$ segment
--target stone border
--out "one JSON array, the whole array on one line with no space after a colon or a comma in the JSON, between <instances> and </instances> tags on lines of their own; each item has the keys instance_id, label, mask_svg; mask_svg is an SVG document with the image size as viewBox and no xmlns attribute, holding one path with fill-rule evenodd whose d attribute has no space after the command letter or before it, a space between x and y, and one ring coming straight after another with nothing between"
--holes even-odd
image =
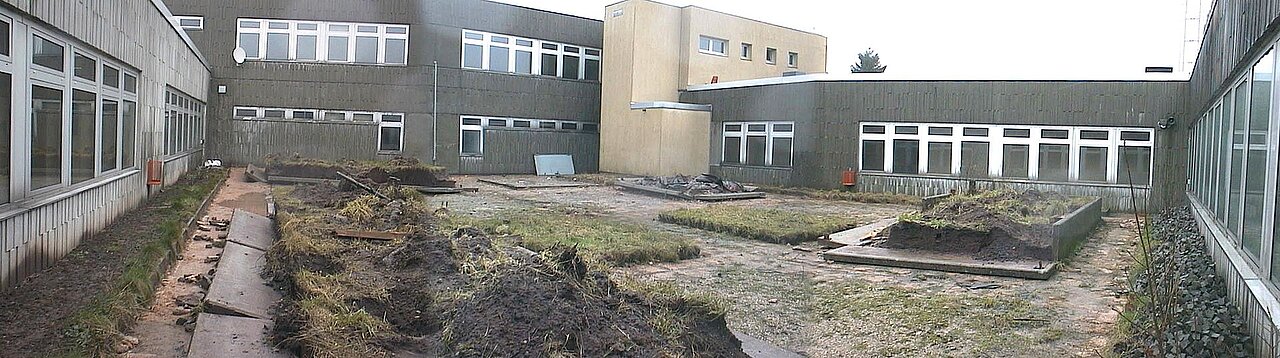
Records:
<instances>
[{"instance_id":1,"label":"stone border","mask_svg":"<svg viewBox=\"0 0 1280 358\"><path fill-rule=\"evenodd\" d=\"M1051 233L1053 238L1052 251L1055 259L1061 261L1073 253L1074 249L1086 240L1097 226L1102 223L1102 198L1096 198L1092 201L1078 208L1072 212L1063 216L1053 224Z\"/></svg>"},{"instance_id":2,"label":"stone border","mask_svg":"<svg viewBox=\"0 0 1280 358\"><path fill-rule=\"evenodd\" d=\"M1057 271L1058 265L1055 261L1045 265L1031 261L999 261L985 262L959 256L939 253L928 253L912 250L899 250L860 246L845 246L822 253L822 257L827 260L838 262L941 271L972 274L1042 280L1047 280Z\"/></svg>"},{"instance_id":3,"label":"stone border","mask_svg":"<svg viewBox=\"0 0 1280 358\"><path fill-rule=\"evenodd\" d=\"M658 194L661 196L668 196L688 200L711 201L720 201L744 199L761 198L765 198L767 193L760 191L737 193L707 194L690 195L679 191L639 184L640 178L621 178L614 184L620 187L636 190L652 194Z\"/></svg>"}]
</instances>

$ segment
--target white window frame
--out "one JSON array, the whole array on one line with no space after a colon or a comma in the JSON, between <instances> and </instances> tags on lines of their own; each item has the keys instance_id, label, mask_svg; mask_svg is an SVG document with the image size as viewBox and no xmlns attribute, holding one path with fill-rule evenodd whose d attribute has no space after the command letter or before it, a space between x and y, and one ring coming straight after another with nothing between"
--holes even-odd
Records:
<instances>
[{"instance_id":1,"label":"white window frame","mask_svg":"<svg viewBox=\"0 0 1280 358\"><path fill-rule=\"evenodd\" d=\"M727 40L721 38L704 35L699 35L698 52L705 54L727 57ZM720 46L719 51L716 50L717 43ZM702 46L706 43L706 47Z\"/></svg>"},{"instance_id":2,"label":"white window frame","mask_svg":"<svg viewBox=\"0 0 1280 358\"><path fill-rule=\"evenodd\" d=\"M794 68L798 67L798 63L799 59L798 58L799 54L796 52L788 52L788 67L793 68Z\"/></svg>"},{"instance_id":3,"label":"white window frame","mask_svg":"<svg viewBox=\"0 0 1280 358\"><path fill-rule=\"evenodd\" d=\"M740 46L740 56L742 60L751 61L753 53L752 43L742 42Z\"/></svg>"},{"instance_id":4,"label":"white window frame","mask_svg":"<svg viewBox=\"0 0 1280 358\"><path fill-rule=\"evenodd\" d=\"M765 63L769 65L776 65L777 59L777 48L767 47L765 57Z\"/></svg>"},{"instance_id":5,"label":"white window frame","mask_svg":"<svg viewBox=\"0 0 1280 358\"><path fill-rule=\"evenodd\" d=\"M247 60L270 62L316 62L375 66L408 66L411 26L406 24L355 23L349 22L333 22L310 20L290 20L243 18L237 18L237 26L236 45L239 46L241 34L258 34L258 50L256 56L246 56ZM267 59L267 38L270 33L285 33L288 37L287 59ZM357 37L377 37L376 58L374 62L357 62L355 58ZM316 36L316 59L298 59L298 36ZM347 38L344 60L333 60L329 58L329 40L330 36ZM405 44L404 59L388 59L386 51L388 40L403 40ZM288 28L278 29L270 28L271 23L286 23ZM300 24L317 25L315 30L300 29ZM256 23L258 28L245 27L241 24ZM360 29L373 27L372 32L361 32ZM346 31L334 29L345 26ZM401 31L405 33L394 33L390 30Z\"/></svg>"},{"instance_id":6,"label":"white window frame","mask_svg":"<svg viewBox=\"0 0 1280 358\"><path fill-rule=\"evenodd\" d=\"M375 143L376 149L379 153L399 153L404 151L404 124L405 116L401 113L379 113L377 118L378 126L378 134L377 142ZM384 150L381 146L382 142L383 128L398 128L399 139L397 137L397 150ZM387 116L398 116L399 120L386 120Z\"/></svg>"},{"instance_id":7,"label":"white window frame","mask_svg":"<svg viewBox=\"0 0 1280 358\"><path fill-rule=\"evenodd\" d=\"M459 155L462 157L483 157L484 153L484 141L485 133L484 124L487 123L487 119L482 117L474 116L460 116L459 126ZM464 133L468 131L474 131L480 133L477 137L479 141L478 145L479 151L475 153L465 152L462 143L464 137ZM461 124L470 119L480 121L480 125Z\"/></svg>"},{"instance_id":8,"label":"white window frame","mask_svg":"<svg viewBox=\"0 0 1280 358\"><path fill-rule=\"evenodd\" d=\"M173 16L174 25L187 31L199 31L204 29L204 16L177 16ZM198 25L188 26L182 24L183 20L194 20L198 21Z\"/></svg>"},{"instance_id":9,"label":"white window frame","mask_svg":"<svg viewBox=\"0 0 1280 358\"><path fill-rule=\"evenodd\" d=\"M586 80L587 76L586 64L589 60L602 61L602 51L598 48L560 42L548 41L520 36L467 29L463 29L460 33L461 42L459 67L469 70L478 70L525 75L565 78L565 68L564 63L566 55L578 57L578 73L566 79ZM507 70L497 70L491 69L491 58L494 46L507 48L506 60ZM481 50L480 67L466 67L467 55L465 50L468 45L479 46ZM516 67L517 51L531 52L530 73L519 72ZM556 67L555 76L542 74L543 55L556 55ZM494 38L505 38L506 42L495 42ZM544 45L555 45L555 49L545 49ZM594 81L599 81L601 74L597 73ZM522 41L531 45L519 45ZM568 50L570 47L578 49L575 51ZM468 38L469 35L480 38Z\"/></svg>"},{"instance_id":10,"label":"white window frame","mask_svg":"<svg viewBox=\"0 0 1280 358\"><path fill-rule=\"evenodd\" d=\"M747 151L748 137L765 137L764 166L778 168L790 168L794 165L795 139L796 124L792 121L740 121L738 122L723 122L720 127L722 132L720 144L721 148L719 161L721 165L757 167L759 165L748 164ZM789 154L789 162L793 164L789 166L773 165L773 148L776 140L780 138L792 138L791 150ZM739 163L725 163L725 138L739 138ZM761 125L765 125L765 131L750 131L750 125ZM784 132L775 130L778 125L790 125L792 130ZM729 125L740 125L740 131L729 131Z\"/></svg>"}]
</instances>

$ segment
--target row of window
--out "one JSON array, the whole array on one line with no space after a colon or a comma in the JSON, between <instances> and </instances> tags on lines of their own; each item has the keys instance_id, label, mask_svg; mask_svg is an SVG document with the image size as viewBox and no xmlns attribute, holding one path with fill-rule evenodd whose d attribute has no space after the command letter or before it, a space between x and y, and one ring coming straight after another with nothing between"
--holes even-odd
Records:
<instances>
[{"instance_id":1,"label":"row of window","mask_svg":"<svg viewBox=\"0 0 1280 358\"><path fill-rule=\"evenodd\" d=\"M103 176L136 167L137 95L137 74L91 49L79 46L70 39L31 24L0 15L0 147L0 204L57 191ZM17 150L16 158L30 158L22 162L9 162ZM22 107L11 108L14 103Z\"/></svg>"},{"instance_id":2,"label":"row of window","mask_svg":"<svg viewBox=\"0 0 1280 358\"><path fill-rule=\"evenodd\" d=\"M600 49L528 38L470 30L462 30L462 67L468 68L511 73L560 77L568 79L599 81L601 53Z\"/></svg>"},{"instance_id":3,"label":"row of window","mask_svg":"<svg viewBox=\"0 0 1280 358\"><path fill-rule=\"evenodd\" d=\"M794 134L794 122L724 122L722 129L722 151L721 164L743 164L747 165L788 167L792 165Z\"/></svg>"},{"instance_id":4,"label":"row of window","mask_svg":"<svg viewBox=\"0 0 1280 358\"><path fill-rule=\"evenodd\" d=\"M486 130L552 130L590 132L598 132L598 123L560 120L510 118L471 116L460 116L460 155L464 156L477 157L483 156L484 140L484 134Z\"/></svg>"},{"instance_id":5,"label":"row of window","mask_svg":"<svg viewBox=\"0 0 1280 358\"><path fill-rule=\"evenodd\" d=\"M180 153L203 146L205 104L192 97L171 88L166 88L165 121L164 125L166 142L165 151L166 155Z\"/></svg>"},{"instance_id":6,"label":"row of window","mask_svg":"<svg viewBox=\"0 0 1280 358\"><path fill-rule=\"evenodd\" d=\"M719 56L727 56L727 40L709 36L703 35L699 37L699 52ZM741 59L745 61L751 61L755 58L754 53L753 44L741 41L739 54ZM765 52L765 64L773 65L777 63L778 49L771 47L766 47ZM787 66L793 68L798 66L799 53L795 52L787 52Z\"/></svg>"},{"instance_id":7,"label":"row of window","mask_svg":"<svg viewBox=\"0 0 1280 358\"><path fill-rule=\"evenodd\" d=\"M237 119L252 120L256 119L277 120L325 121L340 122L360 122L371 123L376 122L379 126L377 142L377 149L382 152L397 152L402 150L403 140L403 126L405 114L403 113L318 109L299 109L264 107L237 106L233 108L233 116Z\"/></svg>"},{"instance_id":8,"label":"row of window","mask_svg":"<svg viewBox=\"0 0 1280 358\"><path fill-rule=\"evenodd\" d=\"M406 65L409 39L409 25L260 19L243 19L238 20L237 31L238 47L244 51L246 59L272 61L350 63L361 64Z\"/></svg>"},{"instance_id":9,"label":"row of window","mask_svg":"<svg viewBox=\"0 0 1280 358\"><path fill-rule=\"evenodd\" d=\"M955 176L974 178L1002 178L1060 182L1086 182L1149 185L1152 165L1153 130L1144 128L1115 128L1093 127L975 125L923 123L862 123L860 139L860 167L862 171Z\"/></svg>"},{"instance_id":10,"label":"row of window","mask_svg":"<svg viewBox=\"0 0 1280 358\"><path fill-rule=\"evenodd\" d=\"M1274 225L1280 215L1276 209L1280 206L1277 194L1280 190L1280 170L1277 165L1280 154L1276 144L1280 138L1280 118L1271 110L1276 98L1274 75L1278 71L1273 48L1259 59L1192 127L1189 166L1189 189L1192 197L1207 208L1249 260L1262 269L1258 273L1280 286L1280 245L1275 245L1274 240L1280 236L1280 225Z\"/></svg>"}]
</instances>

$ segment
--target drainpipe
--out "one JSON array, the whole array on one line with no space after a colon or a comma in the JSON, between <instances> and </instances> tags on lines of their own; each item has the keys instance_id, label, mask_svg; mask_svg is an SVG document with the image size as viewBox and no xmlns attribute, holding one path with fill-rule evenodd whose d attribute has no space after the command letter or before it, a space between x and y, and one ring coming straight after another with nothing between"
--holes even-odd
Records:
<instances>
[{"instance_id":1,"label":"drainpipe","mask_svg":"<svg viewBox=\"0 0 1280 358\"><path fill-rule=\"evenodd\" d=\"M432 153L431 160L433 165L437 164L437 149L438 145L437 136L437 126L438 122L437 117L437 104L438 82L438 62L433 60L433 79L432 102Z\"/></svg>"}]
</instances>

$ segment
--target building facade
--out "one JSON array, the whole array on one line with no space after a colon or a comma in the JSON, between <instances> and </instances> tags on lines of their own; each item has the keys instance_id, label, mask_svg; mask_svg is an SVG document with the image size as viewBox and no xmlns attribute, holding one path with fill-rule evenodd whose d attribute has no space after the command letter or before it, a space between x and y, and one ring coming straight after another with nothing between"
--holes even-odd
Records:
<instances>
[{"instance_id":1,"label":"building facade","mask_svg":"<svg viewBox=\"0 0 1280 358\"><path fill-rule=\"evenodd\" d=\"M398 0L354 3L339 0L293 1L227 1L165 0L214 68L209 105L209 156L235 163L259 162L268 154L293 154L326 159L386 159L401 155L441 165L460 173L533 173L533 154L572 154L578 171L597 170L602 29L600 21L481 0ZM236 51L243 51L244 61L235 61Z\"/></svg>"},{"instance_id":2,"label":"building facade","mask_svg":"<svg viewBox=\"0 0 1280 358\"><path fill-rule=\"evenodd\" d=\"M203 112L209 76L208 64L181 30L171 23L166 5L153 0L49 1L0 1L0 103L6 104L0 112L0 152L0 264L0 290L10 289L32 274L47 267L123 213L139 205L156 187L149 187L143 169L150 160L163 163L163 183L167 185L203 161Z\"/></svg>"}]
</instances>

